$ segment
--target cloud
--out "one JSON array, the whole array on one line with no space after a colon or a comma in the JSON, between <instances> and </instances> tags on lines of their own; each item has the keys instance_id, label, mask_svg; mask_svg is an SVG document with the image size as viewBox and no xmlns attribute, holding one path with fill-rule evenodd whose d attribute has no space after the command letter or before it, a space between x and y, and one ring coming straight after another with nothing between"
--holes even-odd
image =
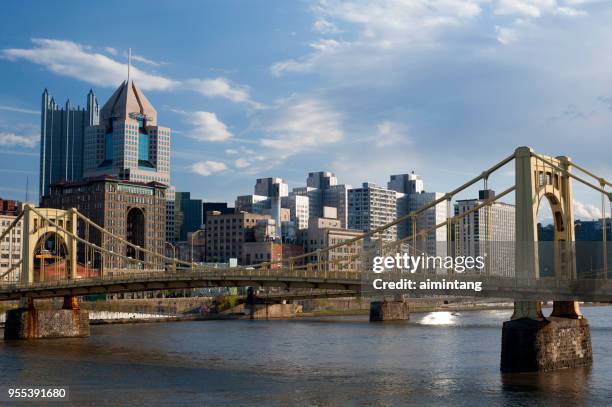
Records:
<instances>
[{"instance_id":1,"label":"cloud","mask_svg":"<svg viewBox=\"0 0 612 407\"><path fill-rule=\"evenodd\" d=\"M131 57L133 61L141 62L142 63L153 66L159 66L163 64L164 63L154 61L152 60L139 55L134 54L133 53Z\"/></svg>"},{"instance_id":2,"label":"cloud","mask_svg":"<svg viewBox=\"0 0 612 407\"><path fill-rule=\"evenodd\" d=\"M34 135L28 136L22 135L18 135L14 133L0 132L0 146L17 146L29 148L33 148L37 145L39 141L39 137Z\"/></svg>"},{"instance_id":3,"label":"cloud","mask_svg":"<svg viewBox=\"0 0 612 407\"><path fill-rule=\"evenodd\" d=\"M572 7L558 5L557 0L499 0L495 9L494 13L498 15L519 15L523 17L538 18L545 14L562 15L571 17L575 17L587 15L585 11L576 9ZM581 5L585 3L573 2L569 1L568 4L573 5Z\"/></svg>"},{"instance_id":4,"label":"cloud","mask_svg":"<svg viewBox=\"0 0 612 407\"><path fill-rule=\"evenodd\" d=\"M18 113L30 114L39 115L40 111L30 109L15 107L0 105L0 110L13 112Z\"/></svg>"},{"instance_id":5,"label":"cloud","mask_svg":"<svg viewBox=\"0 0 612 407\"><path fill-rule=\"evenodd\" d=\"M127 63L118 61L106 55L94 52L89 47L72 41L38 38L32 39L34 46L30 48L8 48L0 51L0 56L11 61L25 60L42 66L59 75L70 77L98 86L109 87L116 87L126 79L127 73ZM248 103L255 108L261 106L256 102L252 101L246 87L233 84L225 78L221 77L209 79L197 79L178 80L160 75L149 73L132 65L130 69L130 75L143 90L167 91L188 90L197 92L208 97L220 97L238 103ZM161 63L133 54L132 60L150 65L157 66ZM113 56L117 55L117 49L108 47L104 50Z\"/></svg>"},{"instance_id":6,"label":"cloud","mask_svg":"<svg viewBox=\"0 0 612 407\"><path fill-rule=\"evenodd\" d=\"M118 50L116 48L110 47L106 47L105 46L104 51L114 56L118 55Z\"/></svg>"},{"instance_id":7,"label":"cloud","mask_svg":"<svg viewBox=\"0 0 612 407\"><path fill-rule=\"evenodd\" d=\"M588 220L601 218L601 212L600 208L599 208L594 205L590 204L586 204L576 200L573 200L573 206L574 214L575 218Z\"/></svg>"},{"instance_id":8,"label":"cloud","mask_svg":"<svg viewBox=\"0 0 612 407\"><path fill-rule=\"evenodd\" d=\"M401 123L386 120L381 122L376 125L377 133L375 137L375 144L379 147L401 144L405 144L410 142L407 132L406 126Z\"/></svg>"},{"instance_id":9,"label":"cloud","mask_svg":"<svg viewBox=\"0 0 612 407\"><path fill-rule=\"evenodd\" d=\"M495 26L497 37L498 42L504 45L507 45L516 41L518 37L517 33L515 29L505 27Z\"/></svg>"},{"instance_id":10,"label":"cloud","mask_svg":"<svg viewBox=\"0 0 612 407\"><path fill-rule=\"evenodd\" d=\"M336 25L322 18L316 20L313 24L313 29L318 32L322 34L326 34L342 32L336 26Z\"/></svg>"},{"instance_id":11,"label":"cloud","mask_svg":"<svg viewBox=\"0 0 612 407\"><path fill-rule=\"evenodd\" d=\"M181 114L185 117L186 121L196 127L187 132L188 136L199 141L214 141L212 142L226 141L234 137L228 129L226 125L218 119L215 113L203 111L188 112L179 110L172 110L173 112Z\"/></svg>"},{"instance_id":12,"label":"cloud","mask_svg":"<svg viewBox=\"0 0 612 407\"><path fill-rule=\"evenodd\" d=\"M278 151L283 158L308 149L319 147L324 148L325 145L336 143L343 139L343 131L341 127L341 117L339 113L321 101L313 97L301 98L295 96L278 101L275 107L275 111L272 117L267 118L267 122L262 127L266 135L259 142L264 147L271 148Z\"/></svg>"},{"instance_id":13,"label":"cloud","mask_svg":"<svg viewBox=\"0 0 612 407\"><path fill-rule=\"evenodd\" d=\"M191 167L191 171L196 174L203 176L209 176L214 173L218 173L227 170L227 166L225 163L216 161L202 161L194 163Z\"/></svg>"},{"instance_id":14,"label":"cloud","mask_svg":"<svg viewBox=\"0 0 612 407\"><path fill-rule=\"evenodd\" d=\"M235 160L234 165L237 167L235 168L243 169L248 167L252 164L247 160L242 158Z\"/></svg>"},{"instance_id":15,"label":"cloud","mask_svg":"<svg viewBox=\"0 0 612 407\"><path fill-rule=\"evenodd\" d=\"M256 107L261 107L258 103L254 102L250 99L249 90L245 87L232 84L225 78L221 77L210 79L191 79L185 82L185 87L195 91L205 96L212 97L221 97L237 103L248 103Z\"/></svg>"}]
</instances>

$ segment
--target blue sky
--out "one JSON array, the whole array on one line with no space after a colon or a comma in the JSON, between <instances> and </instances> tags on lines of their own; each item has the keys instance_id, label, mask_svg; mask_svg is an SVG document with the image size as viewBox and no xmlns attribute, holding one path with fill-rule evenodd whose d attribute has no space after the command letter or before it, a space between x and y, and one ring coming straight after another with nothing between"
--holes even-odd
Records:
<instances>
[{"instance_id":1,"label":"blue sky","mask_svg":"<svg viewBox=\"0 0 612 407\"><path fill-rule=\"evenodd\" d=\"M133 48L134 79L157 109L159 123L172 128L172 180L177 189L208 200L233 200L236 195L252 193L255 177L280 176L288 180L291 187L304 185L307 171L332 170L343 183L358 185L365 180L384 185L390 174L414 171L423 176L427 190L447 191L526 144L547 155L568 155L597 173L612 179L612 2L593 0L441 0L331 1L315 2L257 1L191 1L171 2L121 1L56 3L48 2L6 2L0 26L0 183L1 197L24 199L26 175L30 177L31 195L37 193L40 95L45 87L62 105L67 98L82 106L91 87L102 105L127 75L127 48ZM598 217L598 197L577 187L578 217ZM513 182L512 168L507 168L490 184L499 191Z\"/></svg>"}]
</instances>

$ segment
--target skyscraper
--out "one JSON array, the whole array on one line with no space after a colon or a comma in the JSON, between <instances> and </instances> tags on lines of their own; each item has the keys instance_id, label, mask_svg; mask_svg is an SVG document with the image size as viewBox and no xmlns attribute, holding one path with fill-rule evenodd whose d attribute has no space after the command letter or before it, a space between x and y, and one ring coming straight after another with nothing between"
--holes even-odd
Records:
<instances>
[{"instance_id":1,"label":"skyscraper","mask_svg":"<svg viewBox=\"0 0 612 407\"><path fill-rule=\"evenodd\" d=\"M395 220L397 213L397 192L386 188L378 187L372 183L363 183L361 188L350 189L348 192L348 222L349 228L369 232ZM396 226L392 226L384 231L382 239L392 241L397 239L397 230ZM372 237L376 239L377 235Z\"/></svg>"},{"instance_id":2,"label":"skyscraper","mask_svg":"<svg viewBox=\"0 0 612 407\"><path fill-rule=\"evenodd\" d=\"M398 192L397 209L397 218L402 217L427 205L443 197L444 193L434 192L424 192L424 184L420 176L413 173L407 174L403 174L391 175L388 188ZM442 223L446 220L448 211L446 203L441 203L426 210L414 219L406 220L398 224L398 238L403 239L413 235L413 232L419 232L433 227L438 224ZM446 253L447 231L446 225L429 232L424 241L419 248L426 251L431 255L443 255Z\"/></svg>"},{"instance_id":3,"label":"skyscraper","mask_svg":"<svg viewBox=\"0 0 612 407\"><path fill-rule=\"evenodd\" d=\"M83 176L84 143L86 128L97 125L99 121L98 103L92 90L88 91L86 108L76 107L68 100L63 108L59 106L45 89L42 95L41 118L40 166L39 189L39 200L50 192L50 185L61 182L81 180Z\"/></svg>"},{"instance_id":4,"label":"skyscraper","mask_svg":"<svg viewBox=\"0 0 612 407\"><path fill-rule=\"evenodd\" d=\"M455 227L455 250L465 256L486 256L486 265L493 274L513 275L515 266L514 260L515 252L514 243L515 239L515 205L495 201L490 206L485 206L463 217ZM495 196L495 192L491 190L480 190L478 199L458 200L455 205L455 215L461 215L473 209L487 200Z\"/></svg>"},{"instance_id":5,"label":"skyscraper","mask_svg":"<svg viewBox=\"0 0 612 407\"><path fill-rule=\"evenodd\" d=\"M103 175L109 175L124 180L140 182L147 182L156 181L168 186L170 182L170 128L158 126L156 110L132 80L128 80L123 82L101 109L99 125L89 127L86 131L85 166L84 175L88 177Z\"/></svg>"},{"instance_id":6,"label":"skyscraper","mask_svg":"<svg viewBox=\"0 0 612 407\"><path fill-rule=\"evenodd\" d=\"M121 84L101 109L99 124L87 128L85 135L84 177L94 177L103 175L115 177L121 180L144 183L158 182L167 186L165 241L174 241L174 188L170 184L170 128L158 126L156 110L132 80L128 79Z\"/></svg>"}]
</instances>

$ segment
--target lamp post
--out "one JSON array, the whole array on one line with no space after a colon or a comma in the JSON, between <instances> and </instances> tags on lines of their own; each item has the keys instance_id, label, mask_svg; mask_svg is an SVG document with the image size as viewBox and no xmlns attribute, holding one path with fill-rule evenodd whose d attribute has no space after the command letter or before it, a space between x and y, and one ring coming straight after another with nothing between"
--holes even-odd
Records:
<instances>
[{"instance_id":1,"label":"lamp post","mask_svg":"<svg viewBox=\"0 0 612 407\"><path fill-rule=\"evenodd\" d=\"M171 243L166 241L165 243L171 247L173 251L173 256L174 264L173 262L174 267L174 271L176 271L176 246Z\"/></svg>"},{"instance_id":2,"label":"lamp post","mask_svg":"<svg viewBox=\"0 0 612 407\"><path fill-rule=\"evenodd\" d=\"M194 242L199 232L206 232L202 229L200 229L196 231L191 235L191 259L192 271L194 268Z\"/></svg>"}]
</instances>

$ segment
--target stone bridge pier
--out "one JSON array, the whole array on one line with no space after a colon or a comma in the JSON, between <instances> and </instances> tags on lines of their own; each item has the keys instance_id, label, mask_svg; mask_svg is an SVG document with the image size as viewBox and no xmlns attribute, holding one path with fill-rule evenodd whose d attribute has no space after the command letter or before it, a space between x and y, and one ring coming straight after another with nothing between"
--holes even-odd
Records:
<instances>
[{"instance_id":1,"label":"stone bridge pier","mask_svg":"<svg viewBox=\"0 0 612 407\"><path fill-rule=\"evenodd\" d=\"M252 287L247 290L247 299L245 305L245 311L249 316L250 319L256 320L279 319L293 318L302 311L301 306L293 303L284 303L284 301L279 301L272 303L268 302L263 298L257 297Z\"/></svg>"},{"instance_id":2,"label":"stone bridge pier","mask_svg":"<svg viewBox=\"0 0 612 407\"><path fill-rule=\"evenodd\" d=\"M400 321L409 320L410 315L408 304L404 299L396 298L392 300L384 299L380 301L372 301L370 304L370 309L369 318L370 322Z\"/></svg>"},{"instance_id":3,"label":"stone bridge pier","mask_svg":"<svg viewBox=\"0 0 612 407\"><path fill-rule=\"evenodd\" d=\"M4 335L4 340L29 339L58 338L79 337L88 337L90 333L89 318L88 311L79 309L76 297L68 296L64 298L64 303L62 309L52 310L40 310L35 308L33 298L28 298L23 300L20 308L7 311L5 324Z\"/></svg>"},{"instance_id":4,"label":"stone bridge pier","mask_svg":"<svg viewBox=\"0 0 612 407\"><path fill-rule=\"evenodd\" d=\"M551 315L547 318L543 316L541 302L529 301L515 301L514 313L510 321L504 322L502 333L501 362L501 371L505 373L524 372L542 372L565 368L583 367L591 365L593 358L589 324L587 319L581 314L578 303L574 301L555 301Z\"/></svg>"}]
</instances>

